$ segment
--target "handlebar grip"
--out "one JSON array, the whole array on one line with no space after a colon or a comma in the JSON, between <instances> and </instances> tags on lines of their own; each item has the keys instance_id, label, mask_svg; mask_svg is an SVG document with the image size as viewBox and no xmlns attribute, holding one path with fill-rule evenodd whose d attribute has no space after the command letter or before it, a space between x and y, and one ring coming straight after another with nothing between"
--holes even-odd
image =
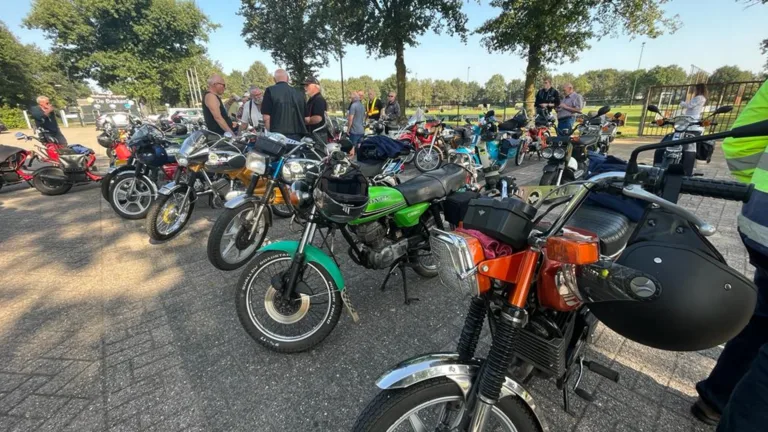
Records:
<instances>
[{"instance_id":1,"label":"handlebar grip","mask_svg":"<svg viewBox=\"0 0 768 432\"><path fill-rule=\"evenodd\" d=\"M748 184L732 181L687 177L683 177L681 187L681 193L700 196L730 200L735 201L747 202L751 196L754 186L753 184Z\"/></svg>"},{"instance_id":2,"label":"handlebar grip","mask_svg":"<svg viewBox=\"0 0 768 432\"><path fill-rule=\"evenodd\" d=\"M758 122L734 128L730 131L730 135L735 138L741 138L763 136L768 136L768 120L765 120Z\"/></svg>"}]
</instances>

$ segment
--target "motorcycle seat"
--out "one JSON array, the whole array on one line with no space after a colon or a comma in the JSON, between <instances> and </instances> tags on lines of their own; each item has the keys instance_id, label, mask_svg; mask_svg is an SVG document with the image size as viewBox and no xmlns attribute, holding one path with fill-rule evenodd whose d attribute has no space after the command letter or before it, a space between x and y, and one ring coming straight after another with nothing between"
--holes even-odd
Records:
<instances>
[{"instance_id":1,"label":"motorcycle seat","mask_svg":"<svg viewBox=\"0 0 768 432\"><path fill-rule=\"evenodd\" d=\"M457 190L466 184L467 173L465 169L459 165L455 164L446 164L442 168L422 174L394 187L402 193L408 205L412 205L442 198Z\"/></svg>"},{"instance_id":2,"label":"motorcycle seat","mask_svg":"<svg viewBox=\"0 0 768 432\"><path fill-rule=\"evenodd\" d=\"M603 207L590 205L584 205L575 212L568 224L570 226L580 228L590 231L598 235L600 246L600 254L608 256L612 256L622 251L626 245L634 229L635 224L622 214Z\"/></svg>"},{"instance_id":3,"label":"motorcycle seat","mask_svg":"<svg viewBox=\"0 0 768 432\"><path fill-rule=\"evenodd\" d=\"M381 171L386 161L356 161L357 165L358 165L361 172L366 178L372 178L381 173Z\"/></svg>"}]
</instances>

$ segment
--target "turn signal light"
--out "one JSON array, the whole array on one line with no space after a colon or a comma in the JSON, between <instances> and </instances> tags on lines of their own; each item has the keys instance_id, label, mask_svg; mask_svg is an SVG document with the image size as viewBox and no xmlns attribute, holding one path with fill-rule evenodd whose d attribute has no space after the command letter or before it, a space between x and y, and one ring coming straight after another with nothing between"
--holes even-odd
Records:
<instances>
[{"instance_id":1,"label":"turn signal light","mask_svg":"<svg viewBox=\"0 0 768 432\"><path fill-rule=\"evenodd\" d=\"M701 125L705 127L707 127L711 125L711 121L709 120L705 120L701 122Z\"/></svg>"},{"instance_id":2,"label":"turn signal light","mask_svg":"<svg viewBox=\"0 0 768 432\"><path fill-rule=\"evenodd\" d=\"M664 124L664 120L662 119L658 119L657 118L656 123L659 126L663 126Z\"/></svg>"},{"instance_id":3,"label":"turn signal light","mask_svg":"<svg viewBox=\"0 0 768 432\"><path fill-rule=\"evenodd\" d=\"M598 238L583 232L577 232L570 229L565 229L563 236L552 237L548 238L546 244L546 255L548 259L566 264L583 265L591 264L599 261L599 247Z\"/></svg>"}]
</instances>

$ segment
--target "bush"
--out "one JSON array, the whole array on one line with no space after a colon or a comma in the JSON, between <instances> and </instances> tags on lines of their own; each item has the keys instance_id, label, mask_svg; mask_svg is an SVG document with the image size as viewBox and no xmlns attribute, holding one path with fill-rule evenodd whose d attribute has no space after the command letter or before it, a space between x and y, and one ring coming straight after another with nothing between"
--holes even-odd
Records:
<instances>
[{"instance_id":1,"label":"bush","mask_svg":"<svg viewBox=\"0 0 768 432\"><path fill-rule=\"evenodd\" d=\"M17 108L12 108L5 106L0 106L0 122L4 123L9 129L25 129L27 125L24 118L22 110Z\"/></svg>"}]
</instances>

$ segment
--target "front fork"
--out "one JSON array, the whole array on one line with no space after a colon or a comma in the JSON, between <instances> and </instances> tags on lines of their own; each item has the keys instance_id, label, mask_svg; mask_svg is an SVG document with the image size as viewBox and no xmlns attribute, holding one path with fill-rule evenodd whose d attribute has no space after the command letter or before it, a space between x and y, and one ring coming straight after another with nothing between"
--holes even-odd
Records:
<instances>
[{"instance_id":1,"label":"front fork","mask_svg":"<svg viewBox=\"0 0 768 432\"><path fill-rule=\"evenodd\" d=\"M267 181L266 190L260 204L256 206L255 217L254 221L249 233L248 242L252 242L255 236L258 226L258 222L260 219L270 200L271 202L275 180L271 178ZM252 196L259 179L255 174L252 178L250 183L246 192L246 196Z\"/></svg>"},{"instance_id":2,"label":"front fork","mask_svg":"<svg viewBox=\"0 0 768 432\"><path fill-rule=\"evenodd\" d=\"M187 190L179 208L180 213L184 208L186 204L189 199L191 194L196 194L194 187L195 181L196 183L197 176L196 172L191 171L188 176Z\"/></svg>"},{"instance_id":3,"label":"front fork","mask_svg":"<svg viewBox=\"0 0 768 432\"><path fill-rule=\"evenodd\" d=\"M304 251L307 244L311 242L314 236L317 226L317 224L313 221L317 210L315 205L313 205L310 211L307 223L304 230L296 252L293 258L292 264L288 270L288 277L287 284L284 288L283 295L283 299L291 299L295 293L296 286L300 274L303 268L305 258Z\"/></svg>"}]
</instances>

